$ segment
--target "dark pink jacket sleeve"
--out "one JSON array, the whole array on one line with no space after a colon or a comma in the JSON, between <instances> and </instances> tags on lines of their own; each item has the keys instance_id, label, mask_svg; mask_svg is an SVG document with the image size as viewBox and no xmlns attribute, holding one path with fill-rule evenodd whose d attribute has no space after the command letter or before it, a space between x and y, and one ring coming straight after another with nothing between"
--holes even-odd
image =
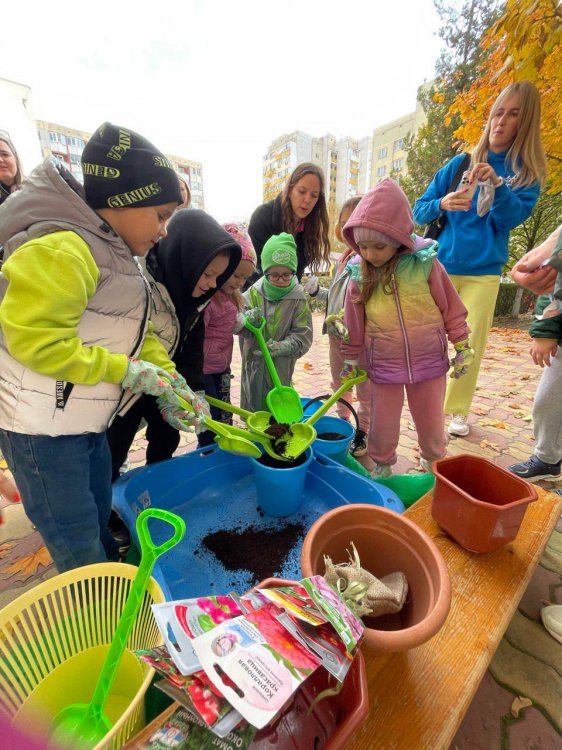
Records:
<instances>
[{"instance_id":1,"label":"dark pink jacket sleeve","mask_svg":"<svg viewBox=\"0 0 562 750\"><path fill-rule=\"evenodd\" d=\"M344 307L344 323L349 333L349 342L342 342L342 351L346 360L357 362L365 347L364 339L365 327L365 308L362 303L352 301L360 293L356 282L350 281L347 288Z\"/></svg>"},{"instance_id":2,"label":"dark pink jacket sleeve","mask_svg":"<svg viewBox=\"0 0 562 750\"><path fill-rule=\"evenodd\" d=\"M469 328L466 322L467 310L443 266L438 260L434 258L431 272L428 278L428 283L431 294L442 315L446 332L451 344L468 338Z\"/></svg>"}]
</instances>

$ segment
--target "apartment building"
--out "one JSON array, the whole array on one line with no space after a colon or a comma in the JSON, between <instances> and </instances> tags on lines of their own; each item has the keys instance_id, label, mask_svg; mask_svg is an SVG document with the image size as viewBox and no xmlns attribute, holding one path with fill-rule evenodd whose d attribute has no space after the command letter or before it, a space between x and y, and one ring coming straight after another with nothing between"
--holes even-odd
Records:
<instances>
[{"instance_id":1,"label":"apartment building","mask_svg":"<svg viewBox=\"0 0 562 750\"><path fill-rule=\"evenodd\" d=\"M43 157L52 156L63 164L82 183L81 155L86 142L90 137L89 133L53 123L37 120L37 128L40 146ZM204 209L204 194L202 170L202 164L179 156L165 154L177 172L187 177L192 196L192 207Z\"/></svg>"},{"instance_id":2,"label":"apartment building","mask_svg":"<svg viewBox=\"0 0 562 750\"><path fill-rule=\"evenodd\" d=\"M370 183L372 187L382 179L389 176L397 176L406 171L406 159L405 140L407 136L413 136L426 119L425 113L417 97L415 110L401 117L374 129L372 140L372 159L370 177ZM428 89L433 85L433 80L422 85L418 91Z\"/></svg>"}]
</instances>

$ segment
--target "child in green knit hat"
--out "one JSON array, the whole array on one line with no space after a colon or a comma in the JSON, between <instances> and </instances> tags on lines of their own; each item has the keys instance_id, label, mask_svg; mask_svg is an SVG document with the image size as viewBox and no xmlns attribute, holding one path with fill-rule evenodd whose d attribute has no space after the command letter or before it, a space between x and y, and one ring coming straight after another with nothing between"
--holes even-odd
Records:
<instances>
[{"instance_id":1,"label":"child in green knit hat","mask_svg":"<svg viewBox=\"0 0 562 750\"><path fill-rule=\"evenodd\" d=\"M312 320L310 308L304 290L296 278L297 254L294 237L287 233L272 236L265 244L261 256L261 265L265 275L247 290L243 296L249 309L248 314L251 324L258 325L263 316L266 321L264 333L268 348L274 360L282 385L290 385L297 359L308 351L312 343ZM242 358L241 407L253 412L267 408L265 398L273 385L254 335L244 328L240 338Z\"/></svg>"}]
</instances>

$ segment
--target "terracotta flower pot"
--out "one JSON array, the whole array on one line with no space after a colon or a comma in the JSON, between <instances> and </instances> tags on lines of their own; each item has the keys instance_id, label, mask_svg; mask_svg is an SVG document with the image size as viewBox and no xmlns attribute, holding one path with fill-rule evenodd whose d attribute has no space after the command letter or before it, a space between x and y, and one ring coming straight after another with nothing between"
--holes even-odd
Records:
<instances>
[{"instance_id":1,"label":"terracotta flower pot","mask_svg":"<svg viewBox=\"0 0 562 750\"><path fill-rule=\"evenodd\" d=\"M537 491L530 483L482 457L461 454L434 461L433 468L436 480L433 496L431 513L434 519L459 545L472 552L483 553L492 551L516 538L529 503L536 501L538 497Z\"/></svg>"},{"instance_id":2,"label":"terracotta flower pot","mask_svg":"<svg viewBox=\"0 0 562 750\"><path fill-rule=\"evenodd\" d=\"M405 573L409 588L407 602L399 613L374 618L362 617L365 628L365 644L377 653L405 651L420 645L431 638L442 626L447 616L451 600L450 580L444 560L432 540L415 524L404 516L380 507L366 504L353 504L334 509L320 517L311 527L304 540L301 553L301 568L304 577L325 573L323 555L329 555L334 563L347 562L352 541L359 554L362 567L379 577L398 571Z\"/></svg>"}]
</instances>

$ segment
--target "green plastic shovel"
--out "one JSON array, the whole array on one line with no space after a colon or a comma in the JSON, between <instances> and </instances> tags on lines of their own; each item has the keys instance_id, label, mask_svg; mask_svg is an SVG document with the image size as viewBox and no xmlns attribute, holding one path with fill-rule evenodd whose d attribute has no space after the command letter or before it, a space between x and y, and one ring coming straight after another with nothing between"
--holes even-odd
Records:
<instances>
[{"instance_id":1,"label":"green plastic shovel","mask_svg":"<svg viewBox=\"0 0 562 750\"><path fill-rule=\"evenodd\" d=\"M90 703L69 705L57 713L50 724L50 739L61 745L72 748L92 748L112 729L112 723L104 713L104 708L109 695L131 632L143 600L155 562L162 554L172 548L183 538L186 528L184 520L173 513L159 509L152 508L142 511L137 519L136 527L141 549L141 560L103 665ZM170 524L174 529L174 535L159 546L153 544L148 528L148 522L150 518L160 519Z\"/></svg>"},{"instance_id":2,"label":"green plastic shovel","mask_svg":"<svg viewBox=\"0 0 562 750\"><path fill-rule=\"evenodd\" d=\"M246 410L210 396L204 395L208 403L222 410L230 412L239 416L244 420L252 432L266 436L265 430L269 427L272 416L270 412L264 411L250 412Z\"/></svg>"},{"instance_id":3,"label":"green plastic shovel","mask_svg":"<svg viewBox=\"0 0 562 750\"><path fill-rule=\"evenodd\" d=\"M266 415L267 421L262 424L263 429L255 430L245 430L210 419L205 417L205 424L212 430L228 437L217 437L217 444L222 449L256 458L261 457L261 452L254 443L261 444L269 455L279 461L291 461L298 457L310 444L316 437L316 432L313 427L300 423L292 424L285 434L278 438L268 435L265 431L269 426L269 419L271 415L267 412L258 412L257 414ZM249 421L256 416L250 412L210 397L208 397L209 403L241 416ZM190 410L190 405L178 396L181 405ZM245 444L250 442L254 453L250 455Z\"/></svg>"},{"instance_id":4,"label":"green plastic shovel","mask_svg":"<svg viewBox=\"0 0 562 750\"><path fill-rule=\"evenodd\" d=\"M288 386L283 386L280 380L272 358L266 343L263 333L266 322L264 317L256 328L246 318L244 322L245 327L253 333L256 338L270 376L274 385L273 389L269 391L266 397L266 404L278 423L292 424L300 421L303 416L303 410L298 391Z\"/></svg>"},{"instance_id":5,"label":"green plastic shovel","mask_svg":"<svg viewBox=\"0 0 562 750\"><path fill-rule=\"evenodd\" d=\"M311 426L327 412L341 397L341 396L353 386L366 380L367 376L366 371L357 369L358 374L354 377L349 377L344 380L339 388L307 419L302 423Z\"/></svg>"}]
</instances>

